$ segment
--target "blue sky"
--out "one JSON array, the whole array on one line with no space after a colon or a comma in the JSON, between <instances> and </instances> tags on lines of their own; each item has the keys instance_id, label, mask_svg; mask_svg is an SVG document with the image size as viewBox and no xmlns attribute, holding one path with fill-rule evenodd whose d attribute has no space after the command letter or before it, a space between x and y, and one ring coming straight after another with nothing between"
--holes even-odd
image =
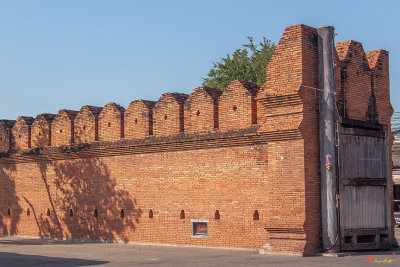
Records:
<instances>
[{"instance_id":1,"label":"blue sky","mask_svg":"<svg viewBox=\"0 0 400 267\"><path fill-rule=\"evenodd\" d=\"M190 92L201 85L201 78L206 76L213 63L246 43L246 36L253 36L257 42L264 36L277 43L286 26L302 23L310 26L333 25L336 29L336 41L354 40L362 42L365 50L386 49L390 54L391 90L391 102L396 111L400 111L400 1L217 1L175 1L71 0L67 1L25 0L0 1L0 119L16 119L18 115L35 116L40 113L54 113L63 108L78 110L85 104L103 106L110 101L126 106L133 100L140 99L157 100L163 92Z\"/></svg>"}]
</instances>

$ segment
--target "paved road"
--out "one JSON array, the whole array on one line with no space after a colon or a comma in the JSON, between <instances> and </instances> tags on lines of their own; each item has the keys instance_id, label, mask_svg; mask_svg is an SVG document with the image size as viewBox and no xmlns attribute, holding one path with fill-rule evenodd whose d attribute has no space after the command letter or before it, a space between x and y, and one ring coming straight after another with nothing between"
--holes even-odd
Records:
<instances>
[{"instance_id":1,"label":"paved road","mask_svg":"<svg viewBox=\"0 0 400 267\"><path fill-rule=\"evenodd\" d=\"M394 251L397 255L397 260L392 262L391 266L400 266L400 249L386 252L377 251L360 253L355 255L337 258L329 257L308 257L277 255L260 255L256 252L250 251L215 249L201 248L153 246L111 243L86 243L78 242L1 237L0 242L0 266L89 266L93 265L122 266L267 266L352 266L363 266L367 264L367 256L371 255L378 260L391 259ZM399 238L400 231L396 231ZM378 263L368 263L373 265Z\"/></svg>"}]
</instances>

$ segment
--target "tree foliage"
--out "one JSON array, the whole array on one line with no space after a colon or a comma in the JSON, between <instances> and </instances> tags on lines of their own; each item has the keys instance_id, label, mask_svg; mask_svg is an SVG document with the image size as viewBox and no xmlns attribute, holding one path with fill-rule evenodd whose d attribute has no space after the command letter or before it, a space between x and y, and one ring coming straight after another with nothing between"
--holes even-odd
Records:
<instances>
[{"instance_id":1,"label":"tree foliage","mask_svg":"<svg viewBox=\"0 0 400 267\"><path fill-rule=\"evenodd\" d=\"M248 43L241 45L245 48L236 49L232 55L227 54L226 58L222 58L220 62L213 62L213 67L208 74L208 77L203 78L203 86L217 88L221 90L225 90L229 83L233 80L242 80L257 83L255 84L262 85L266 80L266 67L271 58L276 46L274 43L264 37L262 42L255 44L252 37L248 37Z\"/></svg>"}]
</instances>

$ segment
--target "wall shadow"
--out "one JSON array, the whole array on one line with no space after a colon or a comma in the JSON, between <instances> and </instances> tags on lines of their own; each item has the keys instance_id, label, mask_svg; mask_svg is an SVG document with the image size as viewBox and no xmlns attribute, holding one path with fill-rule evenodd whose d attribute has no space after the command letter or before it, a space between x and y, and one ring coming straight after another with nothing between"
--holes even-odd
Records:
<instances>
[{"instance_id":1,"label":"wall shadow","mask_svg":"<svg viewBox=\"0 0 400 267\"><path fill-rule=\"evenodd\" d=\"M0 252L0 266L44 266L60 266L67 267L84 266L97 265L109 263L107 261L89 260L73 258L69 258L53 257L37 255L28 255L16 253L4 252Z\"/></svg>"},{"instance_id":2,"label":"wall shadow","mask_svg":"<svg viewBox=\"0 0 400 267\"><path fill-rule=\"evenodd\" d=\"M11 175L16 169L15 165L11 164L0 164L0 235L16 235L18 232L18 224L20 220L21 216L22 210L19 204L19 199L16 193L15 182Z\"/></svg>"},{"instance_id":3,"label":"wall shadow","mask_svg":"<svg viewBox=\"0 0 400 267\"><path fill-rule=\"evenodd\" d=\"M111 178L109 169L102 161L96 158L82 159L72 161L54 162L42 162L37 164L40 171L41 177L49 203L48 211L37 215L32 204L25 198L26 203L31 206L39 230L39 236L54 238L72 238L92 240L114 241L119 240L129 242L129 233L134 231L142 213L137 207L135 199L130 196L129 192L118 187L115 180ZM50 172L52 179L48 178Z\"/></svg>"}]
</instances>

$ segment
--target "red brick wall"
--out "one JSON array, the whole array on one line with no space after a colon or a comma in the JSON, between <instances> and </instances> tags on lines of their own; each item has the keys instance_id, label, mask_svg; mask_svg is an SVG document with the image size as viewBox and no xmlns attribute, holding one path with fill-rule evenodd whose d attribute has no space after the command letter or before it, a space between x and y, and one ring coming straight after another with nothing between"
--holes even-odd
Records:
<instances>
[{"instance_id":1,"label":"red brick wall","mask_svg":"<svg viewBox=\"0 0 400 267\"><path fill-rule=\"evenodd\" d=\"M390 90L389 67L389 53L384 50L376 50L374 51L368 51L366 55L370 65L371 71L370 71L372 79L373 87L374 94L376 99L376 105L378 116L378 120L380 123L388 125L390 130L391 117L393 113L393 109L391 105L390 96Z\"/></svg>"},{"instance_id":2,"label":"red brick wall","mask_svg":"<svg viewBox=\"0 0 400 267\"><path fill-rule=\"evenodd\" d=\"M34 120L32 117L24 117L20 116L16 121L12 129L12 144L13 150L18 151L25 150L31 148L31 126Z\"/></svg>"},{"instance_id":3,"label":"red brick wall","mask_svg":"<svg viewBox=\"0 0 400 267\"><path fill-rule=\"evenodd\" d=\"M155 136L165 136L177 134L184 131L184 104L188 96L184 94L172 93L165 93L160 97L159 101L155 104L153 112L153 131Z\"/></svg>"},{"instance_id":4,"label":"red brick wall","mask_svg":"<svg viewBox=\"0 0 400 267\"><path fill-rule=\"evenodd\" d=\"M270 234L273 251L283 252L292 251L301 251L305 254L313 253L320 250L321 242L318 231L320 224L320 188L318 171L319 157L318 124L318 94L315 90L318 86L318 49L316 29L303 25L296 25L287 28L277 47L277 51L267 68L267 81L258 96L258 121L262 131L277 132L275 134L287 139L276 142L269 142L268 159L268 177L275 177L270 181L269 192L276 201L270 202L271 216L274 220L267 223L267 230ZM292 141L288 134L302 136Z\"/></svg>"},{"instance_id":5,"label":"red brick wall","mask_svg":"<svg viewBox=\"0 0 400 267\"><path fill-rule=\"evenodd\" d=\"M242 81L232 81L220 97L219 106L219 129L222 131L227 131L239 129L244 129L256 124L257 122L257 113L256 98L259 88L256 84Z\"/></svg>"},{"instance_id":6,"label":"red brick wall","mask_svg":"<svg viewBox=\"0 0 400 267\"><path fill-rule=\"evenodd\" d=\"M120 139L124 137L124 108L114 103L107 103L100 113L98 122L99 126L99 141L114 141Z\"/></svg>"},{"instance_id":7,"label":"red brick wall","mask_svg":"<svg viewBox=\"0 0 400 267\"><path fill-rule=\"evenodd\" d=\"M15 122L16 121L6 120L0 120L0 153L7 153L10 151L11 147L11 130Z\"/></svg>"},{"instance_id":8,"label":"red brick wall","mask_svg":"<svg viewBox=\"0 0 400 267\"><path fill-rule=\"evenodd\" d=\"M268 218L268 208L265 190L267 160L264 146L245 147L149 154L103 158L99 159L70 160L48 163L33 163L17 165L7 178L20 199L19 206L12 207L12 214L18 217L18 233L33 236L39 235L53 237L117 240L122 241L231 247L258 248L264 244L266 234L263 227ZM209 239L191 238L191 219L209 219ZM257 222L253 220L254 210L258 210L260 218ZM2 205L1 214L5 217L8 205ZM220 220L214 220L215 210L220 211ZM243 188L243 180L251 176L251 181ZM13 219L12 215L5 224L7 230ZM8 173L5 165L0 165L0 170ZM180 219L181 210L185 211L185 219ZM124 209L125 217L120 217L120 209ZM149 218L149 210L153 210L154 218ZM94 218L94 208L98 211L98 218ZM70 209L74 211L74 217L69 216ZM46 216L49 208L52 216ZM17 177L25 177L23 182ZM27 217L27 208L31 214ZM35 215L39 222L35 222Z\"/></svg>"},{"instance_id":9,"label":"red brick wall","mask_svg":"<svg viewBox=\"0 0 400 267\"><path fill-rule=\"evenodd\" d=\"M343 80L342 84L344 88L344 94L346 103L345 116L352 119L363 120L367 120L366 113L371 92L371 78L369 70L369 66L361 43L353 41L348 41L344 42L337 43L336 49L340 59L341 76Z\"/></svg>"},{"instance_id":10,"label":"red brick wall","mask_svg":"<svg viewBox=\"0 0 400 267\"><path fill-rule=\"evenodd\" d=\"M267 81L261 88L251 83L234 80L223 93L209 88L196 88L191 94L165 93L157 103L139 100L132 102L124 113L122 108L112 103L102 108L84 106L74 120L74 137L77 144L70 147L69 153L55 147L41 150L35 155L13 155L0 157L0 195L6 196L7 201L0 200L0 228L3 234L111 240L123 241L263 249L268 252L308 254L321 251L320 195L318 121L318 49L316 29L303 25L287 27L267 68ZM336 83L338 114L343 118L370 120L376 117L379 122L389 126L393 110L390 104L388 62L388 52L381 50L364 53L361 44L350 40L336 46ZM12 129L15 150L28 149L30 120L19 118ZM53 145L66 144L72 124L60 112L52 123L53 136L57 136L57 129L65 129L64 134L53 138ZM191 238L191 219L209 219L209 238ZM179 218L183 209L186 218ZM214 217L218 209L220 220ZM0 126L0 135L6 131ZM148 218L151 209L154 218ZM78 143L93 143L98 142L82 146Z\"/></svg>"},{"instance_id":11,"label":"red brick wall","mask_svg":"<svg viewBox=\"0 0 400 267\"><path fill-rule=\"evenodd\" d=\"M31 144L32 148L39 148L47 146L51 146L51 122L55 116L56 115L50 114L41 115L43 114L39 115L38 115L32 125L31 130L31 137L32 139Z\"/></svg>"},{"instance_id":12,"label":"red brick wall","mask_svg":"<svg viewBox=\"0 0 400 267\"><path fill-rule=\"evenodd\" d=\"M74 120L78 112L70 110L60 110L57 114L52 123L52 130L51 134L52 138L52 146L60 146L69 145L74 143Z\"/></svg>"},{"instance_id":13,"label":"red brick wall","mask_svg":"<svg viewBox=\"0 0 400 267\"><path fill-rule=\"evenodd\" d=\"M219 99L222 92L217 89L200 87L193 90L192 94L189 97L185 103L185 115L184 119L185 127L185 133L201 133L214 132L219 126Z\"/></svg>"},{"instance_id":14,"label":"red brick wall","mask_svg":"<svg viewBox=\"0 0 400 267\"><path fill-rule=\"evenodd\" d=\"M289 93L292 89L296 90L303 80L303 61L302 63L303 56L301 47L302 47L303 36L304 30L310 28L310 27L300 24L287 27L284 32L268 65L267 70L267 79L264 85L265 88L270 89L266 92L281 93L279 92Z\"/></svg>"},{"instance_id":15,"label":"red brick wall","mask_svg":"<svg viewBox=\"0 0 400 267\"><path fill-rule=\"evenodd\" d=\"M74 143L90 143L98 140L98 116L101 112L101 108L88 106L83 106L76 117L74 121Z\"/></svg>"},{"instance_id":16,"label":"red brick wall","mask_svg":"<svg viewBox=\"0 0 400 267\"><path fill-rule=\"evenodd\" d=\"M139 100L135 101L132 101L126 110L124 114L124 121L125 125L124 126L125 138L129 139L140 138L144 138L149 136L153 134L153 110L155 102L143 100Z\"/></svg>"}]
</instances>

